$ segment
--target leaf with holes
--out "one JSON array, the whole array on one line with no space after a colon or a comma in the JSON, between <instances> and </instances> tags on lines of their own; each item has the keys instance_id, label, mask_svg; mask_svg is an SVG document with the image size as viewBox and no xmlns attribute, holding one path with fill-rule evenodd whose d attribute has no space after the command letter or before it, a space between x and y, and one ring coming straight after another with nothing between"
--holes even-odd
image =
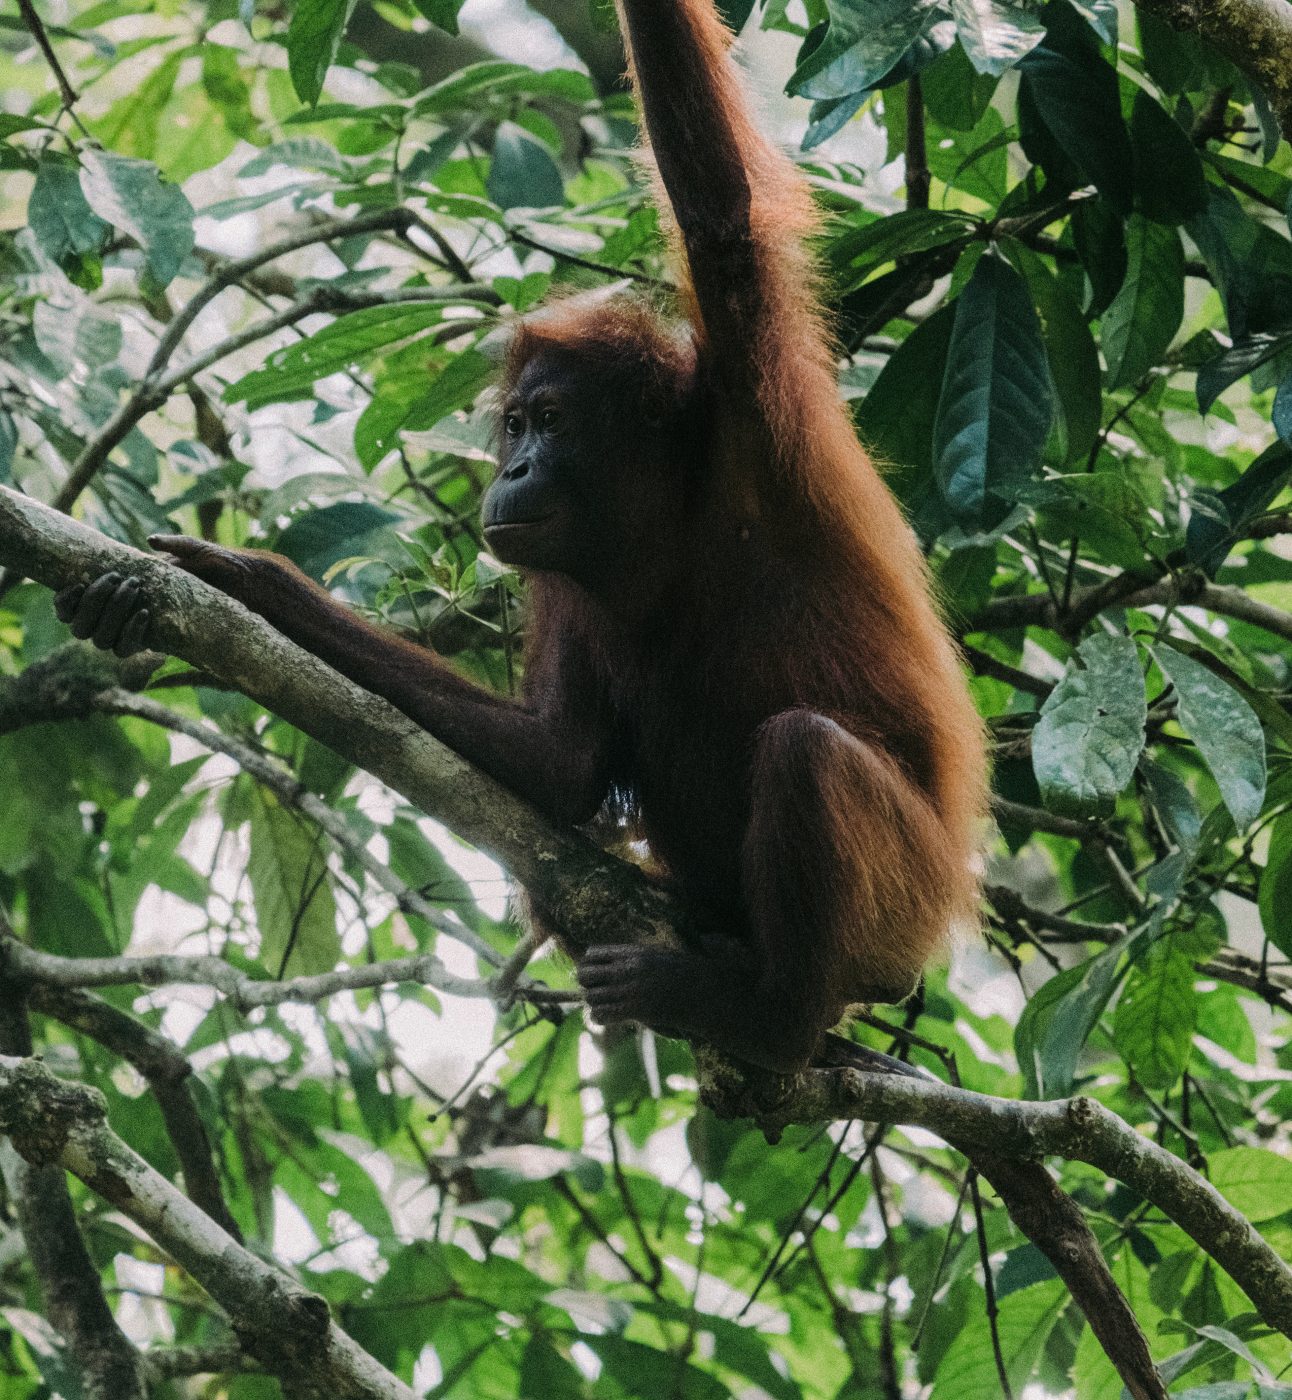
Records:
<instances>
[{"instance_id":1,"label":"leaf with holes","mask_svg":"<svg viewBox=\"0 0 1292 1400\"><path fill-rule=\"evenodd\" d=\"M1046 699L1032 737L1033 767L1043 799L1052 810L1078 816L1110 813L1117 797L1131 781L1144 744L1144 729L1147 713L1144 679L1135 642L1124 636L1096 635L1082 643L1067 674Z\"/></svg>"}]
</instances>

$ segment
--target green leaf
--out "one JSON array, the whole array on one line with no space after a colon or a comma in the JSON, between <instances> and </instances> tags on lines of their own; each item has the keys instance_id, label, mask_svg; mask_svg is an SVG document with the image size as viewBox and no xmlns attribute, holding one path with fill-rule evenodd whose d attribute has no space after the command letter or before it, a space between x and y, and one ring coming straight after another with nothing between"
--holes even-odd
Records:
<instances>
[{"instance_id":1,"label":"green leaf","mask_svg":"<svg viewBox=\"0 0 1292 1400\"><path fill-rule=\"evenodd\" d=\"M1292 325L1292 243L1250 215L1228 188L1209 182L1207 208L1188 222L1187 230L1201 254L1223 299L1231 335L1238 340L1251 333Z\"/></svg>"},{"instance_id":2,"label":"green leaf","mask_svg":"<svg viewBox=\"0 0 1292 1400\"><path fill-rule=\"evenodd\" d=\"M564 201L564 186L560 172L547 147L527 130L513 122L506 121L499 124L495 137L487 187L490 198L503 210L521 207L542 208L561 206Z\"/></svg>"},{"instance_id":3,"label":"green leaf","mask_svg":"<svg viewBox=\"0 0 1292 1400\"><path fill-rule=\"evenodd\" d=\"M357 0L297 0L287 34L288 64L294 90L301 101L311 106L317 103L329 68L335 59L343 35Z\"/></svg>"},{"instance_id":4,"label":"green leaf","mask_svg":"<svg viewBox=\"0 0 1292 1400\"><path fill-rule=\"evenodd\" d=\"M951 0L951 8L961 42L976 72L998 76L1014 65L1040 42L1045 32L1044 26L1035 15L1017 5L1000 0Z\"/></svg>"},{"instance_id":5,"label":"green leaf","mask_svg":"<svg viewBox=\"0 0 1292 1400\"><path fill-rule=\"evenodd\" d=\"M1118 796L1130 782L1143 747L1147 711L1144 680L1135 643L1129 637L1100 634L1083 641L1065 677L1046 699L1032 737L1033 767L1043 799L1050 809L1077 816L1110 814Z\"/></svg>"},{"instance_id":6,"label":"green leaf","mask_svg":"<svg viewBox=\"0 0 1292 1400\"><path fill-rule=\"evenodd\" d=\"M955 308L945 306L911 332L891 355L857 411L858 434L880 460L892 465L886 479L913 518L932 497L936 501L932 475L933 435L937 404L926 387L943 379L955 318Z\"/></svg>"},{"instance_id":7,"label":"green leaf","mask_svg":"<svg viewBox=\"0 0 1292 1400\"><path fill-rule=\"evenodd\" d=\"M1124 283L1103 316L1101 329L1104 354L1108 369L1108 388L1113 389L1135 383L1161 362L1182 321L1184 309L1183 272L1183 252L1177 231L1134 213L1127 224L1127 270Z\"/></svg>"},{"instance_id":8,"label":"green leaf","mask_svg":"<svg viewBox=\"0 0 1292 1400\"><path fill-rule=\"evenodd\" d=\"M1279 440L1258 456L1237 481L1216 494L1196 491L1186 533L1186 550L1190 559L1212 576L1219 571L1243 526L1266 509L1292 478L1292 444Z\"/></svg>"},{"instance_id":9,"label":"green leaf","mask_svg":"<svg viewBox=\"0 0 1292 1400\"><path fill-rule=\"evenodd\" d=\"M1174 684L1178 701L1177 720L1197 746L1220 789L1221 795L1240 833L1258 817L1264 800L1266 777L1265 742L1261 724L1249 705L1235 690L1199 662L1164 644L1154 647L1153 656L1165 676Z\"/></svg>"},{"instance_id":10,"label":"green leaf","mask_svg":"<svg viewBox=\"0 0 1292 1400\"><path fill-rule=\"evenodd\" d=\"M466 0L413 0L417 10L440 29L453 36L457 36L459 32L458 15Z\"/></svg>"},{"instance_id":11,"label":"green leaf","mask_svg":"<svg viewBox=\"0 0 1292 1400\"><path fill-rule=\"evenodd\" d=\"M1037 524L1043 539L1051 541L1079 539L1088 553L1135 572L1144 566L1146 550L1153 533L1152 515L1133 477L1120 471L1099 471L1090 473L1078 472L1052 476L1028 486L1019 493L1020 499L1039 508Z\"/></svg>"},{"instance_id":12,"label":"green leaf","mask_svg":"<svg viewBox=\"0 0 1292 1400\"><path fill-rule=\"evenodd\" d=\"M1085 459L1099 432L1102 411L1101 374L1097 347L1084 317L1069 291L1036 253L1011 239L1004 250L1026 280L1040 318L1051 377L1056 393L1056 426L1059 431L1058 457L1063 464Z\"/></svg>"},{"instance_id":13,"label":"green leaf","mask_svg":"<svg viewBox=\"0 0 1292 1400\"><path fill-rule=\"evenodd\" d=\"M1152 760L1145 760L1141 765L1141 772L1146 784L1149 796L1168 833L1182 849L1194 849L1201 835L1201 818L1195 799L1185 783L1174 771Z\"/></svg>"},{"instance_id":14,"label":"green leaf","mask_svg":"<svg viewBox=\"0 0 1292 1400\"><path fill-rule=\"evenodd\" d=\"M1124 222L1105 200L1081 200L1072 212L1070 223L1073 242L1090 285L1091 296L1087 311L1089 315L1098 316L1107 308L1124 283L1127 264L1127 254Z\"/></svg>"},{"instance_id":15,"label":"green leaf","mask_svg":"<svg viewBox=\"0 0 1292 1400\"><path fill-rule=\"evenodd\" d=\"M402 517L369 501L341 501L311 510L294 518L277 538L276 548L312 578L322 579L330 568L341 560L359 555L378 554L382 543L389 541L391 529L401 522Z\"/></svg>"},{"instance_id":16,"label":"green leaf","mask_svg":"<svg viewBox=\"0 0 1292 1400\"><path fill-rule=\"evenodd\" d=\"M1003 502L1013 486L1028 478L1039 464L1053 418L1053 395L1039 320L1023 281L1006 262L993 256L983 256L956 304L955 318L934 428L934 459L936 476L948 506L962 521L981 522L989 496Z\"/></svg>"},{"instance_id":17,"label":"green leaf","mask_svg":"<svg viewBox=\"0 0 1292 1400\"><path fill-rule=\"evenodd\" d=\"M1114 1015L1114 1038L1117 1048L1141 1084L1148 1089L1167 1090L1177 1082L1188 1063L1195 1026L1197 1003L1194 958L1165 938L1150 949L1142 965L1134 967Z\"/></svg>"},{"instance_id":18,"label":"green leaf","mask_svg":"<svg viewBox=\"0 0 1292 1400\"><path fill-rule=\"evenodd\" d=\"M241 71L241 52L234 48L207 42L202 47L202 82L205 93L219 109L225 126L234 135L258 144L263 142L260 125L252 110L250 89Z\"/></svg>"},{"instance_id":19,"label":"green leaf","mask_svg":"<svg viewBox=\"0 0 1292 1400\"><path fill-rule=\"evenodd\" d=\"M594 99L597 95L587 74L569 70L551 69L540 72L523 65L499 60L490 60L462 68L429 88L415 101L412 114L416 116L439 116L455 110L485 105L483 95L541 97L573 103L583 103Z\"/></svg>"},{"instance_id":20,"label":"green leaf","mask_svg":"<svg viewBox=\"0 0 1292 1400\"><path fill-rule=\"evenodd\" d=\"M183 59L188 56L188 50L171 54L141 82L134 86L111 107L103 119L94 125L95 135L105 147L123 155L131 155L150 160L156 156L158 129L163 112L173 93Z\"/></svg>"},{"instance_id":21,"label":"green leaf","mask_svg":"<svg viewBox=\"0 0 1292 1400\"><path fill-rule=\"evenodd\" d=\"M1285 1155L1253 1147L1239 1146L1207 1154L1210 1182L1232 1205L1254 1224L1286 1214L1292 1199L1292 1160Z\"/></svg>"},{"instance_id":22,"label":"green leaf","mask_svg":"<svg viewBox=\"0 0 1292 1400\"><path fill-rule=\"evenodd\" d=\"M337 912L326 862L326 851L316 830L262 789L255 789L251 804L250 854L247 867L261 939L259 961L276 977L332 971L341 957L341 947L337 927Z\"/></svg>"},{"instance_id":23,"label":"green leaf","mask_svg":"<svg viewBox=\"0 0 1292 1400\"><path fill-rule=\"evenodd\" d=\"M1292 957L1292 812L1285 812L1272 824L1266 863L1260 877L1258 902L1262 926L1267 937L1285 955Z\"/></svg>"},{"instance_id":24,"label":"green leaf","mask_svg":"<svg viewBox=\"0 0 1292 1400\"><path fill-rule=\"evenodd\" d=\"M1015 1050L1028 1099L1062 1097L1071 1092L1077 1061L1093 1027L1102 1014L1119 979L1123 955L1135 935L1129 935L1093 957L1050 978L1030 997L1019 1019L1014 1036Z\"/></svg>"},{"instance_id":25,"label":"green leaf","mask_svg":"<svg viewBox=\"0 0 1292 1400\"><path fill-rule=\"evenodd\" d=\"M1021 1392L1069 1299L1066 1289L1057 1279L1015 1292L1001 1306L996 1328L1001 1358L1015 1395ZM961 1329L939 1364L929 1400L977 1400L1001 1394L993 1330L984 1326L967 1326Z\"/></svg>"},{"instance_id":26,"label":"green leaf","mask_svg":"<svg viewBox=\"0 0 1292 1400\"><path fill-rule=\"evenodd\" d=\"M822 42L800 63L786 88L789 93L818 100L837 99L874 87L896 66L922 33L936 0L827 0L829 27Z\"/></svg>"},{"instance_id":27,"label":"green leaf","mask_svg":"<svg viewBox=\"0 0 1292 1400\"><path fill-rule=\"evenodd\" d=\"M1052 141L1068 162L1100 191L1120 213L1130 213L1134 196L1133 148L1122 115L1116 70L1105 60L1091 31L1068 7L1050 5L1046 11L1047 35L1019 64L1023 89Z\"/></svg>"},{"instance_id":28,"label":"green leaf","mask_svg":"<svg viewBox=\"0 0 1292 1400\"><path fill-rule=\"evenodd\" d=\"M159 287L165 287L174 277L194 245L193 208L181 189L163 181L156 166L146 161L115 155L109 152L83 148L80 186L87 202L98 215L136 239L144 249L152 276Z\"/></svg>"},{"instance_id":29,"label":"green leaf","mask_svg":"<svg viewBox=\"0 0 1292 1400\"><path fill-rule=\"evenodd\" d=\"M364 465L371 469L395 446L400 431L426 431L452 412L469 404L495 377L497 367L486 355L475 349L459 353L427 387L406 395L402 393L387 397L380 390L358 420L355 430L356 449Z\"/></svg>"},{"instance_id":30,"label":"green leaf","mask_svg":"<svg viewBox=\"0 0 1292 1400\"><path fill-rule=\"evenodd\" d=\"M250 409L300 396L300 392L327 375L353 367L361 367L385 349L442 322L446 306L438 303L411 302L370 307L341 317L314 334L271 353L262 369L252 371L227 387L223 396L227 402L246 402Z\"/></svg>"},{"instance_id":31,"label":"green leaf","mask_svg":"<svg viewBox=\"0 0 1292 1400\"><path fill-rule=\"evenodd\" d=\"M0 484L10 480L13 461L18 442L17 427L11 414L6 410L0 408Z\"/></svg>"},{"instance_id":32,"label":"green leaf","mask_svg":"<svg viewBox=\"0 0 1292 1400\"><path fill-rule=\"evenodd\" d=\"M1292 346L1292 330L1284 327L1269 331L1258 332L1236 340L1229 348L1202 366L1197 375L1196 389L1200 413L1207 413L1221 393L1230 385Z\"/></svg>"},{"instance_id":33,"label":"green leaf","mask_svg":"<svg viewBox=\"0 0 1292 1400\"><path fill-rule=\"evenodd\" d=\"M28 224L39 245L52 260L62 266L99 253L106 244L111 232L110 226L94 213L82 192L78 167L71 159L47 153L40 160L28 204Z\"/></svg>"},{"instance_id":34,"label":"green leaf","mask_svg":"<svg viewBox=\"0 0 1292 1400\"><path fill-rule=\"evenodd\" d=\"M1145 217L1166 224L1184 223L1205 208L1207 201L1205 177L1197 149L1186 133L1146 91L1139 89L1136 94L1130 128L1135 160L1136 206Z\"/></svg>"},{"instance_id":35,"label":"green leaf","mask_svg":"<svg viewBox=\"0 0 1292 1400\"><path fill-rule=\"evenodd\" d=\"M1292 446L1292 375L1279 385L1271 412L1271 423L1285 445Z\"/></svg>"},{"instance_id":36,"label":"green leaf","mask_svg":"<svg viewBox=\"0 0 1292 1400\"><path fill-rule=\"evenodd\" d=\"M830 242L828 253L836 290L842 295L858 287L872 271L903 256L969 240L976 225L966 215L923 209L912 209L873 219L860 227L844 231Z\"/></svg>"}]
</instances>

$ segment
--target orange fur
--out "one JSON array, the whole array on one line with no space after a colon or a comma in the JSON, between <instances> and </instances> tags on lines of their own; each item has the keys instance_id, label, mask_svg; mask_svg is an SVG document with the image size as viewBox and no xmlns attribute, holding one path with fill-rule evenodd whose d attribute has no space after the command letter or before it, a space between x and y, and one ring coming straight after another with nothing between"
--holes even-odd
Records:
<instances>
[{"instance_id":1,"label":"orange fur","mask_svg":"<svg viewBox=\"0 0 1292 1400\"><path fill-rule=\"evenodd\" d=\"M810 191L794 164L759 133L712 0L620 0L635 50L632 69L653 138L681 136L714 180L748 201L734 233L725 210L714 209L712 238L695 210L704 188L685 194L672 239L687 339L646 304L629 296L587 307L578 297L541 312L518 337L509 368L511 378L544 346L587 355L589 364L635 364L679 393L692 373L711 425L708 489L695 528L676 537L678 552L699 551L686 570L707 593L711 680L743 695L716 718L754 729L752 843L767 857L766 841L794 843L800 896L832 924L814 947L833 1013L868 987L907 987L957 919L973 918L978 891L973 869L987 791L983 732L951 642L935 607L918 543L856 436L837 387L837 362L820 306L807 241L818 226ZM704 769L703 745L715 737L694 709L671 722L695 724L695 743L679 743L662 721L652 738L674 760ZM828 715L840 732L807 735L809 754L776 754L787 713ZM655 833L664 861L683 867L683 883L705 856L667 820ZM758 805L757 787L771 781L810 842L796 835L783 809L769 814ZM656 176L663 211L688 173L674 161ZM768 871L754 868L743 892L757 919ZM777 966L808 951L801 944L764 950ZM740 616L769 587L778 597L769 612ZM655 98L651 86L663 64L674 67L667 92ZM669 26L684 30L690 55L669 48ZM711 802L684 778L681 785L702 814ZM722 273L732 265L746 273L741 286L726 285ZM539 609L561 586L545 580L539 587ZM736 528L751 537L744 550L732 544ZM645 682L667 692L672 676Z\"/></svg>"}]
</instances>

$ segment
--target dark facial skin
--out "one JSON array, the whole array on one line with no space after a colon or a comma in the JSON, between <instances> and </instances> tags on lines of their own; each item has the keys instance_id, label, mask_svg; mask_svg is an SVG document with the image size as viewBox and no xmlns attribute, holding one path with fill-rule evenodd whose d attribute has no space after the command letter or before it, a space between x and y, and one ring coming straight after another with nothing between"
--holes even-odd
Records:
<instances>
[{"instance_id":1,"label":"dark facial skin","mask_svg":"<svg viewBox=\"0 0 1292 1400\"><path fill-rule=\"evenodd\" d=\"M645 537L666 528L677 492L663 426L635 407L622 404L622 390L613 395L621 406L612 412L608 390L577 358L559 352L539 353L529 361L501 407L499 470L483 501L482 518L487 545L498 558L523 569L559 572L595 588Z\"/></svg>"},{"instance_id":2,"label":"dark facial skin","mask_svg":"<svg viewBox=\"0 0 1292 1400\"><path fill-rule=\"evenodd\" d=\"M587 551L576 531L592 473L591 450L596 433L592 406L575 366L552 356L532 358L501 408L499 471L481 506L486 543L500 559L521 567L573 573Z\"/></svg>"}]
</instances>

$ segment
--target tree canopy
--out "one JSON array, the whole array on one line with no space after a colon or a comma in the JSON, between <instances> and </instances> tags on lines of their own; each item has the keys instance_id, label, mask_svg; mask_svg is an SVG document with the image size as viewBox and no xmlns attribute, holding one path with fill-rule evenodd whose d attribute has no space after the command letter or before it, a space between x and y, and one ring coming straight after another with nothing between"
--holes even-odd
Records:
<instances>
[{"instance_id":1,"label":"tree canopy","mask_svg":"<svg viewBox=\"0 0 1292 1400\"><path fill-rule=\"evenodd\" d=\"M225 599L138 552L158 529L277 549L371 618L426 643L502 693L519 685L524 587L482 547L477 506L494 464L492 382L510 325L552 293L624 285L669 304L669 264L643 172L612 7L599 0L20 1L0 24L0 1382L6 1400L302 1396L797 1400L1075 1396L1263 1400L1292 1395L1292 546L1292 4L1268 0L1202 7L1175 0L724 0L770 129L796 155L825 215L818 250L845 398L924 546L993 743L994 802L981 931L907 1003L857 1019L858 1068L746 1077L675 1040L601 1031L584 1020L569 965L508 918L509 876L588 940L668 932L675 910L577 832L562 831ZM156 588L160 653L121 662L68 639L50 591L109 567L140 570Z\"/></svg>"}]
</instances>

